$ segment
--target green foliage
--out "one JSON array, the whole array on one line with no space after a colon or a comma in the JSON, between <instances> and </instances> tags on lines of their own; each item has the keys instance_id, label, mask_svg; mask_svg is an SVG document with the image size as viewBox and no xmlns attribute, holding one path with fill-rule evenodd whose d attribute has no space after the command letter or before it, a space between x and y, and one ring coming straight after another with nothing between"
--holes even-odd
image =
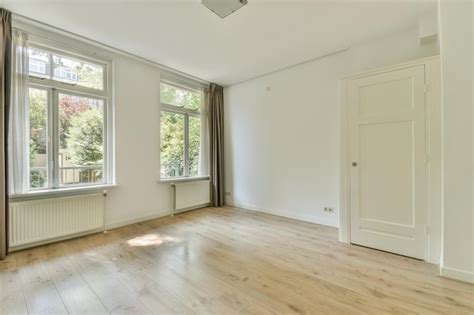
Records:
<instances>
[{"instance_id":1,"label":"green foliage","mask_svg":"<svg viewBox=\"0 0 474 315\"><path fill-rule=\"evenodd\" d=\"M76 67L75 71L77 74L79 82L83 85L89 87L99 89L103 89L103 72L101 68L86 64L82 63Z\"/></svg>"},{"instance_id":2,"label":"green foliage","mask_svg":"<svg viewBox=\"0 0 474 315\"><path fill-rule=\"evenodd\" d=\"M67 152L72 162L76 165L84 166L91 165L96 165L101 163L103 158L103 119L101 111L95 108L91 108L75 116L71 120L71 124L68 135L67 144Z\"/></svg>"},{"instance_id":3,"label":"green foliage","mask_svg":"<svg viewBox=\"0 0 474 315\"><path fill-rule=\"evenodd\" d=\"M45 154L47 150L46 144L47 132L47 106L46 91L35 89L30 89L29 96L29 114L30 136L30 159L34 161L35 154Z\"/></svg>"},{"instance_id":4,"label":"green foliage","mask_svg":"<svg viewBox=\"0 0 474 315\"><path fill-rule=\"evenodd\" d=\"M44 187L44 186L46 182L46 176L42 171L36 170L34 170L30 172L30 187L33 188L39 188Z\"/></svg>"},{"instance_id":5,"label":"green foliage","mask_svg":"<svg viewBox=\"0 0 474 315\"><path fill-rule=\"evenodd\" d=\"M196 117L191 117L190 115L189 120L189 159L190 175L195 176L199 175L200 148L201 124L200 119Z\"/></svg>"},{"instance_id":6,"label":"green foliage","mask_svg":"<svg viewBox=\"0 0 474 315\"><path fill-rule=\"evenodd\" d=\"M161 163L162 167L161 171L163 177L167 177L184 176L184 115L167 112L161 112Z\"/></svg>"},{"instance_id":7,"label":"green foliage","mask_svg":"<svg viewBox=\"0 0 474 315\"><path fill-rule=\"evenodd\" d=\"M46 91L37 89L29 89L29 122L30 128L29 153L30 165L34 166L34 162L39 154L47 154L47 96ZM46 182L46 174L40 170L32 170L30 173L30 188L42 188Z\"/></svg>"}]
</instances>

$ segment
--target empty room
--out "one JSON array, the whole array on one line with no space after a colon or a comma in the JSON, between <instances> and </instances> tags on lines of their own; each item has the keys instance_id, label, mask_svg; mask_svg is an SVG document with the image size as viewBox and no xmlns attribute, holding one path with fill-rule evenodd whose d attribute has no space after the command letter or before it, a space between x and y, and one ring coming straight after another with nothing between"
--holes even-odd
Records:
<instances>
[{"instance_id":1,"label":"empty room","mask_svg":"<svg viewBox=\"0 0 474 315\"><path fill-rule=\"evenodd\" d=\"M474 314L474 0L0 0L0 314L378 314Z\"/></svg>"}]
</instances>

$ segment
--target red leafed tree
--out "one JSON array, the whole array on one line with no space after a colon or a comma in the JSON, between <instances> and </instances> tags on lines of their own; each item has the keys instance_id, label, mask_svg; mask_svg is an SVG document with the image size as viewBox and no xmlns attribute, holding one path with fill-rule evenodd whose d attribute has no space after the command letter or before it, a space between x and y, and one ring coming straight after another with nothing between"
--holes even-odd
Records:
<instances>
[{"instance_id":1,"label":"red leafed tree","mask_svg":"<svg viewBox=\"0 0 474 315\"><path fill-rule=\"evenodd\" d=\"M61 95L59 99L59 130L60 134L61 148L66 148L67 144L67 139L69 134L69 130L71 126L71 122L72 118L86 111L90 108L87 99L68 95Z\"/></svg>"}]
</instances>

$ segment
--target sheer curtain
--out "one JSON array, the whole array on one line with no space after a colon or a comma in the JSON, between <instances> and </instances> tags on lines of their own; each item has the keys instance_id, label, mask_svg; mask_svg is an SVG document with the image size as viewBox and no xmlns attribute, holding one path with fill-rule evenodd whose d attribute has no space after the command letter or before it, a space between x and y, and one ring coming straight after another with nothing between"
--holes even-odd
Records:
<instances>
[{"instance_id":1,"label":"sheer curtain","mask_svg":"<svg viewBox=\"0 0 474 315\"><path fill-rule=\"evenodd\" d=\"M29 137L28 114L28 40L28 34L22 31L14 29L12 33L12 53L12 63L13 67L12 72L12 88L11 105L9 121L9 136L8 140L9 150L9 185L11 193L23 193L28 191L28 155L24 153L29 151L29 145L28 141Z\"/></svg>"},{"instance_id":2,"label":"sheer curtain","mask_svg":"<svg viewBox=\"0 0 474 315\"><path fill-rule=\"evenodd\" d=\"M209 124L209 109L208 90L204 88L201 92L202 101L201 104L201 138L200 153L199 168L201 176L205 176L209 175Z\"/></svg>"}]
</instances>

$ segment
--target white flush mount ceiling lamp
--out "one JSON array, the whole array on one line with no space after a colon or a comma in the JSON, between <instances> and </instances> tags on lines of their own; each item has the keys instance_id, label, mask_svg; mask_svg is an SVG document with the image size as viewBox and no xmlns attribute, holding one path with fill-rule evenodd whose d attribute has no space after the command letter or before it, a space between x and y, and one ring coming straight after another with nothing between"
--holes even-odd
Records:
<instances>
[{"instance_id":1,"label":"white flush mount ceiling lamp","mask_svg":"<svg viewBox=\"0 0 474 315\"><path fill-rule=\"evenodd\" d=\"M209 9L222 18L224 18L242 7L247 4L247 0L202 0L202 4Z\"/></svg>"}]
</instances>

